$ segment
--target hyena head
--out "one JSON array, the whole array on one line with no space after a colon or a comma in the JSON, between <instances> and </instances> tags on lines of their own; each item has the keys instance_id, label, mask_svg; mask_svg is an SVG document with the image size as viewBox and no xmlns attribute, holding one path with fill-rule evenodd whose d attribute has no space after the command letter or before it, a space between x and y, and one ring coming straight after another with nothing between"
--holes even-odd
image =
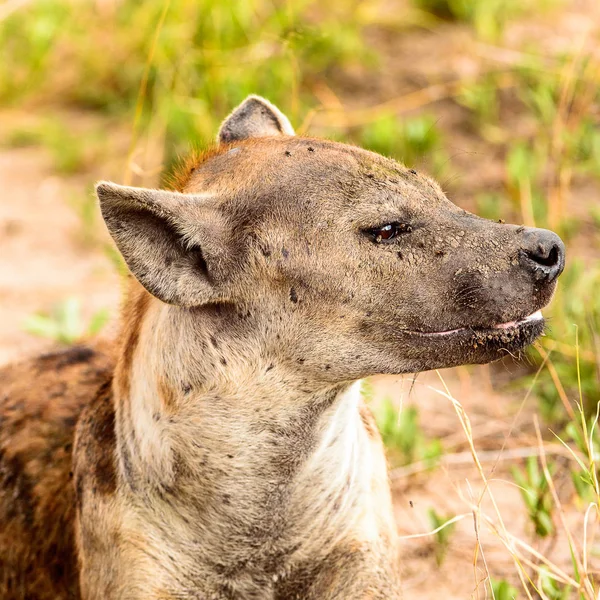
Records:
<instances>
[{"instance_id":1,"label":"hyena head","mask_svg":"<svg viewBox=\"0 0 600 600\"><path fill-rule=\"evenodd\" d=\"M497 223L475 216L452 204L433 180L394 161L355 147L321 139L296 137L287 118L263 98L251 96L224 121L218 136L218 146L190 165L177 192L133 188L100 182L97 191L106 225L132 273L151 294L171 307L173 314L186 314L186 327L201 327L208 310L228 315L224 324L233 338L252 337L265 352L314 381L341 382L375 374L394 374L491 361L520 350L541 334L545 325L540 311L551 299L564 264L565 251L561 239L550 231Z\"/></svg>"}]
</instances>

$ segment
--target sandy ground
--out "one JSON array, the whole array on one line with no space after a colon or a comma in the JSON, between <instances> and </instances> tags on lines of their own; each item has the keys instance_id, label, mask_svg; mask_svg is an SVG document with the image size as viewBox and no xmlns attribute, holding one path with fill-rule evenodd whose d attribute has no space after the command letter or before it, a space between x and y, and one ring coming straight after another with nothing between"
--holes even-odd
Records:
<instances>
[{"instance_id":1,"label":"sandy ground","mask_svg":"<svg viewBox=\"0 0 600 600\"><path fill-rule=\"evenodd\" d=\"M24 355L40 351L50 346L53 342L25 333L23 326L26 318L39 311L48 312L55 304L74 296L81 300L84 321L101 308L110 308L114 313L119 301L119 284L118 277L107 256L98 250L86 248L78 238L78 232L81 226L76 214L67 201L70 196L84 192L81 183L53 175L49 159L41 149L27 148L0 153L0 187L1 191L0 212L0 364Z\"/></svg>"}]
</instances>

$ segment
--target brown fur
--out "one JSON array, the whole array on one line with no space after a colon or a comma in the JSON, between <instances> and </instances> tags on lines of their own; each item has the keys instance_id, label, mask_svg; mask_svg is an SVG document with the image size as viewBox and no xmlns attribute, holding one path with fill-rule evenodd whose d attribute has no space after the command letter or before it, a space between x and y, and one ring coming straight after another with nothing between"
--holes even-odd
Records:
<instances>
[{"instance_id":1,"label":"brown fur","mask_svg":"<svg viewBox=\"0 0 600 600\"><path fill-rule=\"evenodd\" d=\"M191 599L202 600L399 600L400 592L397 541L383 445L371 413L360 398L359 378L380 373L401 373L494 360L508 351L517 352L543 331L543 319L533 314L550 300L564 262L562 242L551 232L498 224L476 218L452 205L433 181L394 162L363 150L322 140L293 137L289 121L265 100L252 96L223 123L217 148L189 162L172 184L183 193L99 184L97 191L106 224L133 275L124 309L120 345L115 351L78 347L0 371L0 597L4 600L48 599L119 600Z\"/></svg>"},{"instance_id":2,"label":"brown fur","mask_svg":"<svg viewBox=\"0 0 600 600\"><path fill-rule=\"evenodd\" d=\"M202 164L214 156L224 153L229 146L223 146L215 145L201 151L197 150L193 150L186 156L181 158L178 164L173 171L166 179L166 185L168 189L180 192L186 188L192 177L196 169Z\"/></svg>"},{"instance_id":3,"label":"brown fur","mask_svg":"<svg viewBox=\"0 0 600 600\"><path fill-rule=\"evenodd\" d=\"M124 305L122 317L122 348L116 370L116 375L118 379L118 384L125 395L129 392L129 380L133 356L138 344L139 338L140 327L150 299L150 297L141 287L131 285L129 288L128 298Z\"/></svg>"},{"instance_id":4,"label":"brown fur","mask_svg":"<svg viewBox=\"0 0 600 600\"><path fill-rule=\"evenodd\" d=\"M78 346L0 370L0 598L8 600L64 600L79 597L74 534L75 507L71 471L71 461L75 426L80 412L99 387L109 382L113 361L103 349Z\"/></svg>"}]
</instances>

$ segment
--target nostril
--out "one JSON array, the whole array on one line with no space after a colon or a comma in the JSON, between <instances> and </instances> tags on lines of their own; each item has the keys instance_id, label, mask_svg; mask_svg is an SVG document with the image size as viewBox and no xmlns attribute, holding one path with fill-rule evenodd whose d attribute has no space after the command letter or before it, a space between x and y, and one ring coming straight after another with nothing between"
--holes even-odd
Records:
<instances>
[{"instance_id":1,"label":"nostril","mask_svg":"<svg viewBox=\"0 0 600 600\"><path fill-rule=\"evenodd\" d=\"M531 228L520 232L521 249L519 253L522 260L521 265L532 274L537 281L543 280L547 283L551 283L562 273L565 263L565 249L562 240L554 233L547 230Z\"/></svg>"},{"instance_id":2,"label":"nostril","mask_svg":"<svg viewBox=\"0 0 600 600\"><path fill-rule=\"evenodd\" d=\"M549 251L541 244L539 244L535 252L529 251L526 252L527 256L533 261L540 265L547 267L554 267L560 262L560 254L558 246L555 244L551 247Z\"/></svg>"}]
</instances>

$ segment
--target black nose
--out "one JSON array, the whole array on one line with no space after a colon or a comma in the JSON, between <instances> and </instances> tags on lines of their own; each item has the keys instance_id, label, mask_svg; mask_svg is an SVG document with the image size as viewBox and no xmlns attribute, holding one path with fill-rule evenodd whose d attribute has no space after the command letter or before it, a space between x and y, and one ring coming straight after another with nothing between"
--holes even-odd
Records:
<instances>
[{"instance_id":1,"label":"black nose","mask_svg":"<svg viewBox=\"0 0 600 600\"><path fill-rule=\"evenodd\" d=\"M555 280L563 271L565 262L565 248L561 239L554 233L548 230L531 228L524 231L522 235L521 262L528 269L533 272L536 279L540 280L544 280L549 283Z\"/></svg>"}]
</instances>

